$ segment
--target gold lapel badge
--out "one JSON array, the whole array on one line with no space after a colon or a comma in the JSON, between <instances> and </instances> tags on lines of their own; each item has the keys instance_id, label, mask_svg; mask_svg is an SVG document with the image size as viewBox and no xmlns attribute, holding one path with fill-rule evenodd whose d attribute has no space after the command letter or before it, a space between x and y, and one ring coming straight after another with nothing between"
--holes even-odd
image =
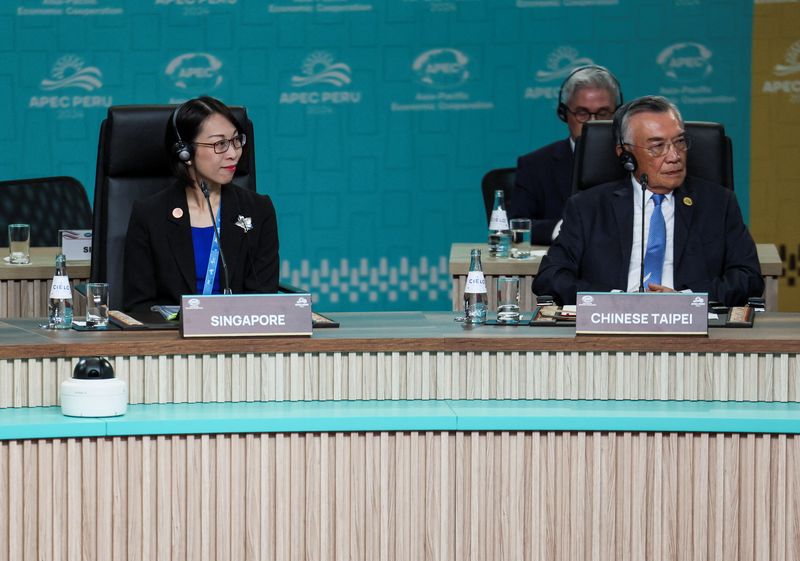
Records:
<instances>
[{"instance_id":1,"label":"gold lapel badge","mask_svg":"<svg viewBox=\"0 0 800 561\"><path fill-rule=\"evenodd\" d=\"M692 206L693 204L693 200L689 197L687 196L683 198L683 204L686 206Z\"/></svg>"}]
</instances>

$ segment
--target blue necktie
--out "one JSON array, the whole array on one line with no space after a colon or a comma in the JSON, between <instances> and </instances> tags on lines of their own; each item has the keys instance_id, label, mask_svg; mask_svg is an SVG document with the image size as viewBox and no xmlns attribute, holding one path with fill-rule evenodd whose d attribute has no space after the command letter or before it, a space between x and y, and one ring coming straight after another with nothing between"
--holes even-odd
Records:
<instances>
[{"instance_id":1,"label":"blue necktie","mask_svg":"<svg viewBox=\"0 0 800 561\"><path fill-rule=\"evenodd\" d=\"M665 197L663 194L653 194L652 199L655 206L651 217L646 252L644 262L644 287L646 291L649 283L661 284L666 242L666 227L661 205Z\"/></svg>"}]
</instances>

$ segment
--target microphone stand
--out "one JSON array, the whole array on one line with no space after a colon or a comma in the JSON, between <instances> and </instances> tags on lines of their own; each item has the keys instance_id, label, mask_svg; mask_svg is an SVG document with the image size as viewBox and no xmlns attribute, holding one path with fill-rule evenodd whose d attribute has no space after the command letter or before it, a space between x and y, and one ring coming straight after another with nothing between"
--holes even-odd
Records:
<instances>
[{"instance_id":1,"label":"microphone stand","mask_svg":"<svg viewBox=\"0 0 800 561\"><path fill-rule=\"evenodd\" d=\"M642 174L640 181L642 189L641 221L641 245L640 268L640 278L639 293L647 292L644 285L644 271L645 249L645 215L646 193L648 186L648 178L647 174Z\"/></svg>"},{"instance_id":2,"label":"microphone stand","mask_svg":"<svg viewBox=\"0 0 800 561\"><path fill-rule=\"evenodd\" d=\"M219 253L223 269L225 280L225 287L223 290L223 294L230 295L232 292L229 279L228 270L221 244L220 236L216 224L216 219L212 210L210 200L210 193L207 185L203 179L200 179L200 188L207 202L209 212L214 230L214 234L219 247Z\"/></svg>"}]
</instances>

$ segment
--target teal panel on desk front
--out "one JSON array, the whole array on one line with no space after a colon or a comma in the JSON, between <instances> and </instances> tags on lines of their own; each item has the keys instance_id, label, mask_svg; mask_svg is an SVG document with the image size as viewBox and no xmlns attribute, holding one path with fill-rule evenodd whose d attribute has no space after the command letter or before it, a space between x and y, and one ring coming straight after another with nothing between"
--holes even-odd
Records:
<instances>
[{"instance_id":1,"label":"teal panel on desk front","mask_svg":"<svg viewBox=\"0 0 800 561\"><path fill-rule=\"evenodd\" d=\"M105 419L62 416L60 407L25 407L0 409L0 440L46 439L51 438L68 438L101 437L106 435L106 426Z\"/></svg>"},{"instance_id":2,"label":"teal panel on desk front","mask_svg":"<svg viewBox=\"0 0 800 561\"><path fill-rule=\"evenodd\" d=\"M553 400L518 400L476 401L448 401L458 418L458 431L501 430L544 431L689 432L730 433L777 433L800 434L800 403L712 401Z\"/></svg>"},{"instance_id":3,"label":"teal panel on desk front","mask_svg":"<svg viewBox=\"0 0 800 561\"><path fill-rule=\"evenodd\" d=\"M456 418L448 405L441 401L328 401L314 402L295 401L291 402L259 402L131 405L126 416L108 420L107 435L252 433L303 432L369 432L392 431L450 431L456 429Z\"/></svg>"}]
</instances>

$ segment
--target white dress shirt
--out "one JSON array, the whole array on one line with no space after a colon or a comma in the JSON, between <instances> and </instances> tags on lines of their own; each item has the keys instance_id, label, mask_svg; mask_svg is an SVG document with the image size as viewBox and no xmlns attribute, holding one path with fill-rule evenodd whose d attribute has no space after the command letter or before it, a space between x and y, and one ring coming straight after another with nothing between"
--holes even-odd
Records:
<instances>
[{"instance_id":1,"label":"white dress shirt","mask_svg":"<svg viewBox=\"0 0 800 561\"><path fill-rule=\"evenodd\" d=\"M627 292L638 292L639 288L642 259L641 249L642 243L642 186L632 174L631 176L634 192L633 201L634 211L632 247L630 259ZM669 191L661 204L662 211L666 227L666 242L664 262L661 284L674 289L674 228L675 206L673 192ZM648 190L645 195L644 243L646 253L651 217L655 206L652 197L653 193ZM645 282L645 290L647 290L647 282Z\"/></svg>"}]
</instances>

